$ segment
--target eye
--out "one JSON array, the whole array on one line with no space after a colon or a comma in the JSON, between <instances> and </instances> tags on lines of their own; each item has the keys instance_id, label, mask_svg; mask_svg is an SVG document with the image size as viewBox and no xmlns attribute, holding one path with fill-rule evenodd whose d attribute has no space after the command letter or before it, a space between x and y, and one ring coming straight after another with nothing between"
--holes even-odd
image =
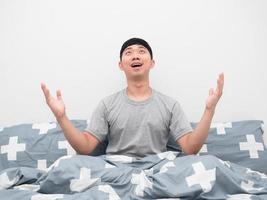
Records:
<instances>
[{"instance_id":1,"label":"eye","mask_svg":"<svg viewBox=\"0 0 267 200\"><path fill-rule=\"evenodd\" d=\"M143 53L147 52L143 49L142 48L139 52L143 54Z\"/></svg>"},{"instance_id":2,"label":"eye","mask_svg":"<svg viewBox=\"0 0 267 200\"><path fill-rule=\"evenodd\" d=\"M126 50L125 55L130 55L131 53L131 51L127 51Z\"/></svg>"}]
</instances>

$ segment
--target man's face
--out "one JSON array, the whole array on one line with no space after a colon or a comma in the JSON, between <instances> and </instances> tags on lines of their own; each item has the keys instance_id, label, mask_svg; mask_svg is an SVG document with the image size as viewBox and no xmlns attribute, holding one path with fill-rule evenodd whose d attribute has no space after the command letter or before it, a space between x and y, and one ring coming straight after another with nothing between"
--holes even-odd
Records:
<instances>
[{"instance_id":1,"label":"man's face","mask_svg":"<svg viewBox=\"0 0 267 200\"><path fill-rule=\"evenodd\" d=\"M151 59L151 56L149 52L144 46L140 45L133 45L129 46L123 51L121 60L119 64L120 69L124 71L126 75L127 78L133 78L137 77L141 78L141 77L145 78L148 77L149 71L150 69L154 67L154 61L155 60Z\"/></svg>"}]
</instances>

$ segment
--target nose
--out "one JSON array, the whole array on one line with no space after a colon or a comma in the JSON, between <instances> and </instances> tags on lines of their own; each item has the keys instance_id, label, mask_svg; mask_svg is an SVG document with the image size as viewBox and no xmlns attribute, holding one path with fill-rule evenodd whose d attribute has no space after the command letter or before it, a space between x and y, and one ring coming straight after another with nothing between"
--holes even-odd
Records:
<instances>
[{"instance_id":1,"label":"nose","mask_svg":"<svg viewBox=\"0 0 267 200\"><path fill-rule=\"evenodd\" d=\"M136 52L133 52L132 56L133 54L132 59L133 60L140 60L140 56L138 52L134 51Z\"/></svg>"}]
</instances>

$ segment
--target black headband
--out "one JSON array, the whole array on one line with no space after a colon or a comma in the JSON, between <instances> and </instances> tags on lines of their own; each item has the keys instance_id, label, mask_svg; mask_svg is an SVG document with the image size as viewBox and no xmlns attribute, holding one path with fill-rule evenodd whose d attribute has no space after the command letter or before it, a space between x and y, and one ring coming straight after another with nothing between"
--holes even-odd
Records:
<instances>
[{"instance_id":1,"label":"black headband","mask_svg":"<svg viewBox=\"0 0 267 200\"><path fill-rule=\"evenodd\" d=\"M121 48L120 53L120 60L122 57L123 51L129 46L139 44L137 45L141 45L143 46L148 50L151 56L151 59L153 59L153 55L152 50L150 46L145 40L138 38L132 38L128 40L124 42L124 43Z\"/></svg>"}]
</instances>

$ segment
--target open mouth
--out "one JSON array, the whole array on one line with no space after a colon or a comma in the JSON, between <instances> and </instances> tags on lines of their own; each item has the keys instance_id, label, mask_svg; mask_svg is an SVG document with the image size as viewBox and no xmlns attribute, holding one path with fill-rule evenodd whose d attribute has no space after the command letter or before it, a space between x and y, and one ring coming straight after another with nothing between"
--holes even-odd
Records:
<instances>
[{"instance_id":1,"label":"open mouth","mask_svg":"<svg viewBox=\"0 0 267 200\"><path fill-rule=\"evenodd\" d=\"M136 62L134 63L132 63L131 66L133 68L141 67L142 65L142 63Z\"/></svg>"}]
</instances>

